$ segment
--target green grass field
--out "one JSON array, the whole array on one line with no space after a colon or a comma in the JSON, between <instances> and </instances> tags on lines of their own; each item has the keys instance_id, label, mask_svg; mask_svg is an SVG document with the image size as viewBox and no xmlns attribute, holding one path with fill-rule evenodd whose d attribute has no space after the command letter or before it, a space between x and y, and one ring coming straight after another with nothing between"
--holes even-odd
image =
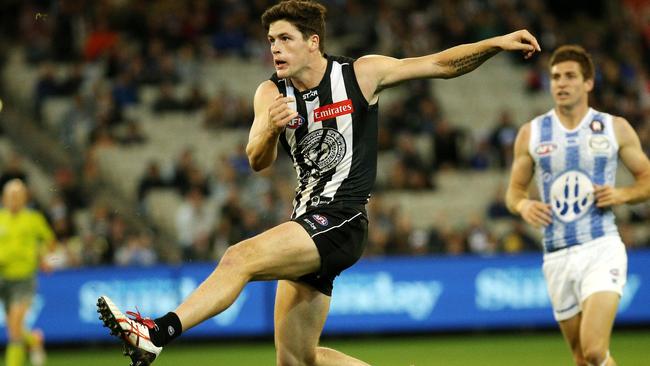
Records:
<instances>
[{"instance_id":1,"label":"green grass field","mask_svg":"<svg viewBox=\"0 0 650 366\"><path fill-rule=\"evenodd\" d=\"M459 335L423 337L381 338L370 338L335 340L324 340L322 345L338 349L376 366L426 366L431 365L460 366L476 365L485 366L542 366L573 365L569 353L558 331L545 333ZM246 343L220 342L203 342L199 344L179 343L165 349L154 365L159 366L201 365L220 366L251 366L274 365L274 352L272 340ZM95 366L104 366L129 365L129 359L121 355L121 347L117 342L113 345L105 345L101 347L50 350L48 354L48 366L90 365ZM650 331L617 331L613 340L611 349L620 366L650 366Z\"/></svg>"}]
</instances>

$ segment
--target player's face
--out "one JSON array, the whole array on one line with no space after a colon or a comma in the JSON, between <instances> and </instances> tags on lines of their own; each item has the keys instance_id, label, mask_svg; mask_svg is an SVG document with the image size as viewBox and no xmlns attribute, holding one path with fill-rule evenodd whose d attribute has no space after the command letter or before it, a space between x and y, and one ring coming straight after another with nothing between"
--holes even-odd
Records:
<instances>
[{"instance_id":1,"label":"player's face","mask_svg":"<svg viewBox=\"0 0 650 366\"><path fill-rule=\"evenodd\" d=\"M551 93L556 105L562 107L571 107L581 103L586 103L588 93L593 89L593 80L589 79L585 81L579 63L572 61L565 61L552 66L551 71Z\"/></svg>"},{"instance_id":2,"label":"player's face","mask_svg":"<svg viewBox=\"0 0 650 366\"><path fill-rule=\"evenodd\" d=\"M304 40L303 36L297 28L290 23L284 20L279 20L270 25L267 37L269 41L275 68L279 78L286 78L294 76L308 61L309 49L309 44L310 40Z\"/></svg>"}]
</instances>

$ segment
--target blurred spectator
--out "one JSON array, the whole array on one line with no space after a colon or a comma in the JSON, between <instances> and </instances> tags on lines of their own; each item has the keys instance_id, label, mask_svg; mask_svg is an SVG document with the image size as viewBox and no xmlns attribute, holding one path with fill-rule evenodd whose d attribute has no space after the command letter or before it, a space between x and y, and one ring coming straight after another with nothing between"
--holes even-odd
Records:
<instances>
[{"instance_id":1,"label":"blurred spectator","mask_svg":"<svg viewBox=\"0 0 650 366\"><path fill-rule=\"evenodd\" d=\"M498 160L498 168L505 169L510 167L512 163L512 158L515 139L517 135L518 127L514 124L510 110L505 109L501 111L499 118L495 127L491 134L490 140L492 148Z\"/></svg>"},{"instance_id":2,"label":"blurred spectator","mask_svg":"<svg viewBox=\"0 0 650 366\"><path fill-rule=\"evenodd\" d=\"M527 233L525 223L521 220L514 220L512 229L509 232L505 234L501 241L501 245L503 252L511 254L526 251L539 251L541 247L539 246L538 241Z\"/></svg>"},{"instance_id":3,"label":"blurred spectator","mask_svg":"<svg viewBox=\"0 0 650 366\"><path fill-rule=\"evenodd\" d=\"M176 229L178 245L182 253L182 257L184 261L204 259L206 251L205 244L209 243L209 239L214 229L215 217L215 212L207 203L203 194L200 189L193 188L186 194L183 202L179 207L176 213Z\"/></svg>"},{"instance_id":4,"label":"blurred spectator","mask_svg":"<svg viewBox=\"0 0 650 366\"><path fill-rule=\"evenodd\" d=\"M160 89L159 88L160 93L153 105L152 108L156 113L175 112L182 111L186 108L184 104L175 94L173 85L169 82L165 82L161 84Z\"/></svg>"},{"instance_id":5,"label":"blurred spectator","mask_svg":"<svg viewBox=\"0 0 650 366\"><path fill-rule=\"evenodd\" d=\"M184 103L184 107L186 111L192 112L196 111L202 108L206 105L206 99L201 89L196 84L190 89L190 93L183 103Z\"/></svg>"},{"instance_id":6,"label":"blurred spectator","mask_svg":"<svg viewBox=\"0 0 650 366\"><path fill-rule=\"evenodd\" d=\"M497 251L497 243L495 239L487 228L483 218L479 215L475 215L470 220L469 228L467 230L466 238L467 243L467 247L471 253L483 255L494 255Z\"/></svg>"},{"instance_id":7,"label":"blurred spectator","mask_svg":"<svg viewBox=\"0 0 650 366\"><path fill-rule=\"evenodd\" d=\"M150 161L147 166L144 176L140 180L138 184L137 193L138 202L140 203L141 208L144 208L144 202L149 192L154 189L161 188L165 188L169 187L168 182L162 176L159 164L157 161Z\"/></svg>"},{"instance_id":8,"label":"blurred spectator","mask_svg":"<svg viewBox=\"0 0 650 366\"><path fill-rule=\"evenodd\" d=\"M58 85L55 76L55 71L54 67L51 63L47 62L41 65L38 78L35 86L34 95L34 109L36 117L39 122L42 120L42 110L43 104L47 98L58 94Z\"/></svg>"},{"instance_id":9,"label":"blurred spectator","mask_svg":"<svg viewBox=\"0 0 650 366\"><path fill-rule=\"evenodd\" d=\"M128 71L123 71L118 74L116 82L112 90L113 99L115 102L117 108L122 108L138 103L138 89L133 78L132 74Z\"/></svg>"},{"instance_id":10,"label":"blurred spectator","mask_svg":"<svg viewBox=\"0 0 650 366\"><path fill-rule=\"evenodd\" d=\"M115 258L116 265L129 266L140 266L138 267L151 266L157 262L157 253L154 251L152 237L144 233L140 233L142 234L129 236L125 244L116 251Z\"/></svg>"},{"instance_id":11,"label":"blurred spectator","mask_svg":"<svg viewBox=\"0 0 650 366\"><path fill-rule=\"evenodd\" d=\"M93 61L102 56L106 56L111 49L117 44L119 35L118 33L110 29L107 19L99 15L92 24L94 27L87 38L84 47L84 55L87 60Z\"/></svg>"},{"instance_id":12,"label":"blurred spectator","mask_svg":"<svg viewBox=\"0 0 650 366\"><path fill-rule=\"evenodd\" d=\"M173 171L172 186L178 190L179 194L183 195L190 190L190 179L191 171L198 169L194 160L194 154L192 148L185 148L179 156L174 166Z\"/></svg>"},{"instance_id":13,"label":"blurred spectator","mask_svg":"<svg viewBox=\"0 0 650 366\"><path fill-rule=\"evenodd\" d=\"M117 139L121 145L128 146L135 145L139 145L145 143L147 139L146 138L140 127L140 124L134 120L127 120L126 124L120 134L118 134Z\"/></svg>"},{"instance_id":14,"label":"blurred spectator","mask_svg":"<svg viewBox=\"0 0 650 366\"><path fill-rule=\"evenodd\" d=\"M434 162L433 166L437 169L455 168L459 168L462 166L463 162L460 149L462 142L463 132L457 128L453 127L444 117L438 122L433 135L433 150Z\"/></svg>"},{"instance_id":15,"label":"blurred spectator","mask_svg":"<svg viewBox=\"0 0 650 366\"><path fill-rule=\"evenodd\" d=\"M60 128L60 134L62 143L67 147L71 147L78 150L85 146L89 141L89 136L91 132L95 127L95 120L91 110L84 100L82 94L78 93L73 97L73 102L69 109L64 114L59 124Z\"/></svg>"},{"instance_id":16,"label":"blurred spectator","mask_svg":"<svg viewBox=\"0 0 650 366\"><path fill-rule=\"evenodd\" d=\"M487 217L491 219L512 218L517 218L508 209L505 203L505 188L503 185L499 185L487 207Z\"/></svg>"},{"instance_id":17,"label":"blurred spectator","mask_svg":"<svg viewBox=\"0 0 650 366\"><path fill-rule=\"evenodd\" d=\"M396 153L400 164L403 165L406 174L405 181L405 188L414 190L429 189L433 188L429 169L427 169L427 165L421 155L417 150L416 143L412 136L405 134L401 134L397 139Z\"/></svg>"}]
</instances>

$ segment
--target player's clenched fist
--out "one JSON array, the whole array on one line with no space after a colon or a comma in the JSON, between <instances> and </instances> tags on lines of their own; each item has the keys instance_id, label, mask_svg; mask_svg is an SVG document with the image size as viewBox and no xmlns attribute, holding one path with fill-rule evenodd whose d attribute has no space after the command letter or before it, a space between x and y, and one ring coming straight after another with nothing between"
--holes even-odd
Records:
<instances>
[{"instance_id":1,"label":"player's clenched fist","mask_svg":"<svg viewBox=\"0 0 650 366\"><path fill-rule=\"evenodd\" d=\"M283 130L286 125L294 118L299 114L294 110L289 107L289 103L293 102L294 98L290 97L286 97L281 94L278 94L273 103L269 107L268 113L269 115L268 122L269 120L269 128L275 132L278 133Z\"/></svg>"}]
</instances>

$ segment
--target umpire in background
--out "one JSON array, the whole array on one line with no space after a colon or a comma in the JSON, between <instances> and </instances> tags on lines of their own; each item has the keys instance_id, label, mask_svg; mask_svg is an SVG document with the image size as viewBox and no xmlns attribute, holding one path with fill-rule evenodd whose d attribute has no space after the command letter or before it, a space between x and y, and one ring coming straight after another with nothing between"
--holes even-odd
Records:
<instances>
[{"instance_id":1,"label":"umpire in background","mask_svg":"<svg viewBox=\"0 0 650 366\"><path fill-rule=\"evenodd\" d=\"M5 366L24 366L26 356L26 348L36 346L33 333L25 330L25 317L29 309L36 290L36 277L39 266L41 254L45 248L53 243L54 235L52 230L42 214L27 207L28 197L27 187L20 179L14 179L7 182L3 188L2 200L3 206L0 210L0 299L3 303L6 316L8 342L6 354Z\"/></svg>"}]
</instances>

